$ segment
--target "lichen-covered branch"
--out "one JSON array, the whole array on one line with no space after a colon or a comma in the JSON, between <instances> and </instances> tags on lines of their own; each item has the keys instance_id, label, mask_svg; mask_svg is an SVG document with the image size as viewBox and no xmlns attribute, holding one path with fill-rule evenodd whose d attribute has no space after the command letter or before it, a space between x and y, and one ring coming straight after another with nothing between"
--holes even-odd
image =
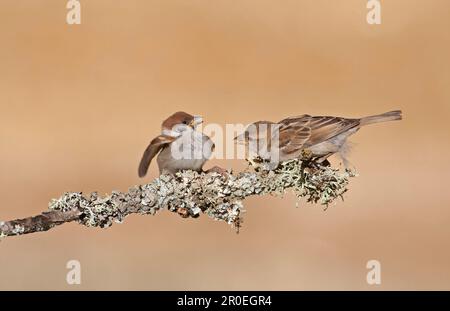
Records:
<instances>
[{"instance_id":1,"label":"lichen-covered branch","mask_svg":"<svg viewBox=\"0 0 450 311\"><path fill-rule=\"evenodd\" d=\"M183 217L197 217L203 213L216 220L224 221L239 230L243 208L242 202L246 197L254 195L280 195L291 189L298 198L305 197L307 202L317 203L327 206L346 192L349 178L356 175L347 170L343 171L330 167L326 167L310 161L291 160L283 163L275 170L269 171L261 168L254 171L246 171L234 175L230 174L224 175L216 173L199 173L192 171L186 171L180 172L175 175L162 175L148 184L132 187L125 193L115 191L106 196L100 196L95 192L87 196L77 192L66 193L58 199L53 199L49 204L49 210L37 216L5 222L0 222L0 237L17 235L45 231L63 223L75 221L86 226L106 228L110 226L115 222L122 222L127 215L134 214L149 214L153 215L164 209L177 213Z\"/></svg>"}]
</instances>

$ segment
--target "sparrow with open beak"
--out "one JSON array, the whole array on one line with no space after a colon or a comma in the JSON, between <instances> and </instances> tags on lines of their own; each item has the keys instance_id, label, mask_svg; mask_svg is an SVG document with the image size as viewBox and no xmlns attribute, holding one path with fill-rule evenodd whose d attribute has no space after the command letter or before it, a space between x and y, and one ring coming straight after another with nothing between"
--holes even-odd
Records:
<instances>
[{"instance_id":1,"label":"sparrow with open beak","mask_svg":"<svg viewBox=\"0 0 450 311\"><path fill-rule=\"evenodd\" d=\"M398 120L402 119L401 111L397 110L377 115L354 119L329 116L316 116L304 115L286 118L276 123L268 121L260 121L250 124L243 133L234 139L238 142L243 143L247 146L248 152L248 158L251 160L257 157L267 162L277 163L297 158L304 155L304 151L319 163L329 164L327 158L336 153L340 154L346 167L348 163L345 154L347 149L347 138L356 132L363 126L375 123Z\"/></svg>"},{"instance_id":2,"label":"sparrow with open beak","mask_svg":"<svg viewBox=\"0 0 450 311\"><path fill-rule=\"evenodd\" d=\"M188 170L201 171L204 164L210 157L214 148L214 144L209 137L194 129L203 122L201 116L194 116L184 112L176 112L163 122L161 134L152 140L143 155L138 169L139 177L144 177L148 170L151 160L157 155L157 160L160 174L173 174L181 170ZM222 169L215 167L207 171L214 171L222 173Z\"/></svg>"}]
</instances>

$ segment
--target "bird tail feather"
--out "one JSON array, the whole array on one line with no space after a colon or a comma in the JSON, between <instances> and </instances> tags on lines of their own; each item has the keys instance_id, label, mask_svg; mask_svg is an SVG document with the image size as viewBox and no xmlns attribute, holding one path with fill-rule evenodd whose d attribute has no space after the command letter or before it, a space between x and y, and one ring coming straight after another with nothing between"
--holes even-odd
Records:
<instances>
[{"instance_id":1,"label":"bird tail feather","mask_svg":"<svg viewBox=\"0 0 450 311\"><path fill-rule=\"evenodd\" d=\"M392 111L377 115L365 117L360 119L360 125L363 126L370 124L382 122L393 121L398 120L402 120L402 111L400 110L394 110L396 111Z\"/></svg>"}]
</instances>

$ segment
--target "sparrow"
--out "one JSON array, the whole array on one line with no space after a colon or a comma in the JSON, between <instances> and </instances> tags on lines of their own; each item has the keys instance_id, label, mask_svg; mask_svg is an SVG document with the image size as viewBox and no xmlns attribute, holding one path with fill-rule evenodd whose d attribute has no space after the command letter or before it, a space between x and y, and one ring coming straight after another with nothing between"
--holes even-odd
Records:
<instances>
[{"instance_id":1,"label":"sparrow","mask_svg":"<svg viewBox=\"0 0 450 311\"><path fill-rule=\"evenodd\" d=\"M140 162L138 171L139 177L144 177L153 158L157 155L157 161L160 174L173 174L182 170L192 170L201 172L204 165L211 155L214 149L214 144L210 138L202 133L195 130L198 125L203 121L201 116L194 116L181 111L173 114L164 121L161 126L161 134L152 140L144 152ZM206 172L213 171L223 173L222 169L218 167L214 167Z\"/></svg>"},{"instance_id":2,"label":"sparrow","mask_svg":"<svg viewBox=\"0 0 450 311\"><path fill-rule=\"evenodd\" d=\"M281 162L302 157L306 154L317 162L325 165L329 165L327 158L332 155L338 153L343 160L345 166L347 167L348 161L345 154L348 149L347 138L358 131L362 126L382 122L398 120L402 120L402 111L396 110L377 115L369 116L361 118L347 118L331 116L319 116L303 115L285 118L277 123L269 121L260 121L250 124L243 133L235 137L235 140L246 145L248 152L248 157L252 162L252 159L259 158L264 161L272 163L276 165Z\"/></svg>"}]
</instances>

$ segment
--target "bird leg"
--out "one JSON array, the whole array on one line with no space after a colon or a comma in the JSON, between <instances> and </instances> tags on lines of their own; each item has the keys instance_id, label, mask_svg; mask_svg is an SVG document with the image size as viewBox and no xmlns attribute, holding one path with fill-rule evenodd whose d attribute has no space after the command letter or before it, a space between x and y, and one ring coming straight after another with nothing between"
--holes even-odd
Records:
<instances>
[{"instance_id":1,"label":"bird leg","mask_svg":"<svg viewBox=\"0 0 450 311\"><path fill-rule=\"evenodd\" d=\"M304 180L305 174L304 175L305 169L308 165L306 162L307 161L301 161L300 172L301 170L301 175L300 179L303 184Z\"/></svg>"},{"instance_id":2,"label":"bird leg","mask_svg":"<svg viewBox=\"0 0 450 311\"><path fill-rule=\"evenodd\" d=\"M301 164L300 168L301 172L301 180L303 183L305 175L305 170L306 168L311 166L312 160L312 153L311 151L307 149L303 149L301 152L300 156Z\"/></svg>"},{"instance_id":3,"label":"bird leg","mask_svg":"<svg viewBox=\"0 0 450 311\"><path fill-rule=\"evenodd\" d=\"M329 157L334 153L329 153L325 155L316 159L317 163L320 163L321 165L326 167L331 166L331 164L328 159L328 157Z\"/></svg>"},{"instance_id":4,"label":"bird leg","mask_svg":"<svg viewBox=\"0 0 450 311\"><path fill-rule=\"evenodd\" d=\"M324 160L320 162L319 162L322 166L326 166L327 167L331 166L331 164L328 159L326 159Z\"/></svg>"}]
</instances>

